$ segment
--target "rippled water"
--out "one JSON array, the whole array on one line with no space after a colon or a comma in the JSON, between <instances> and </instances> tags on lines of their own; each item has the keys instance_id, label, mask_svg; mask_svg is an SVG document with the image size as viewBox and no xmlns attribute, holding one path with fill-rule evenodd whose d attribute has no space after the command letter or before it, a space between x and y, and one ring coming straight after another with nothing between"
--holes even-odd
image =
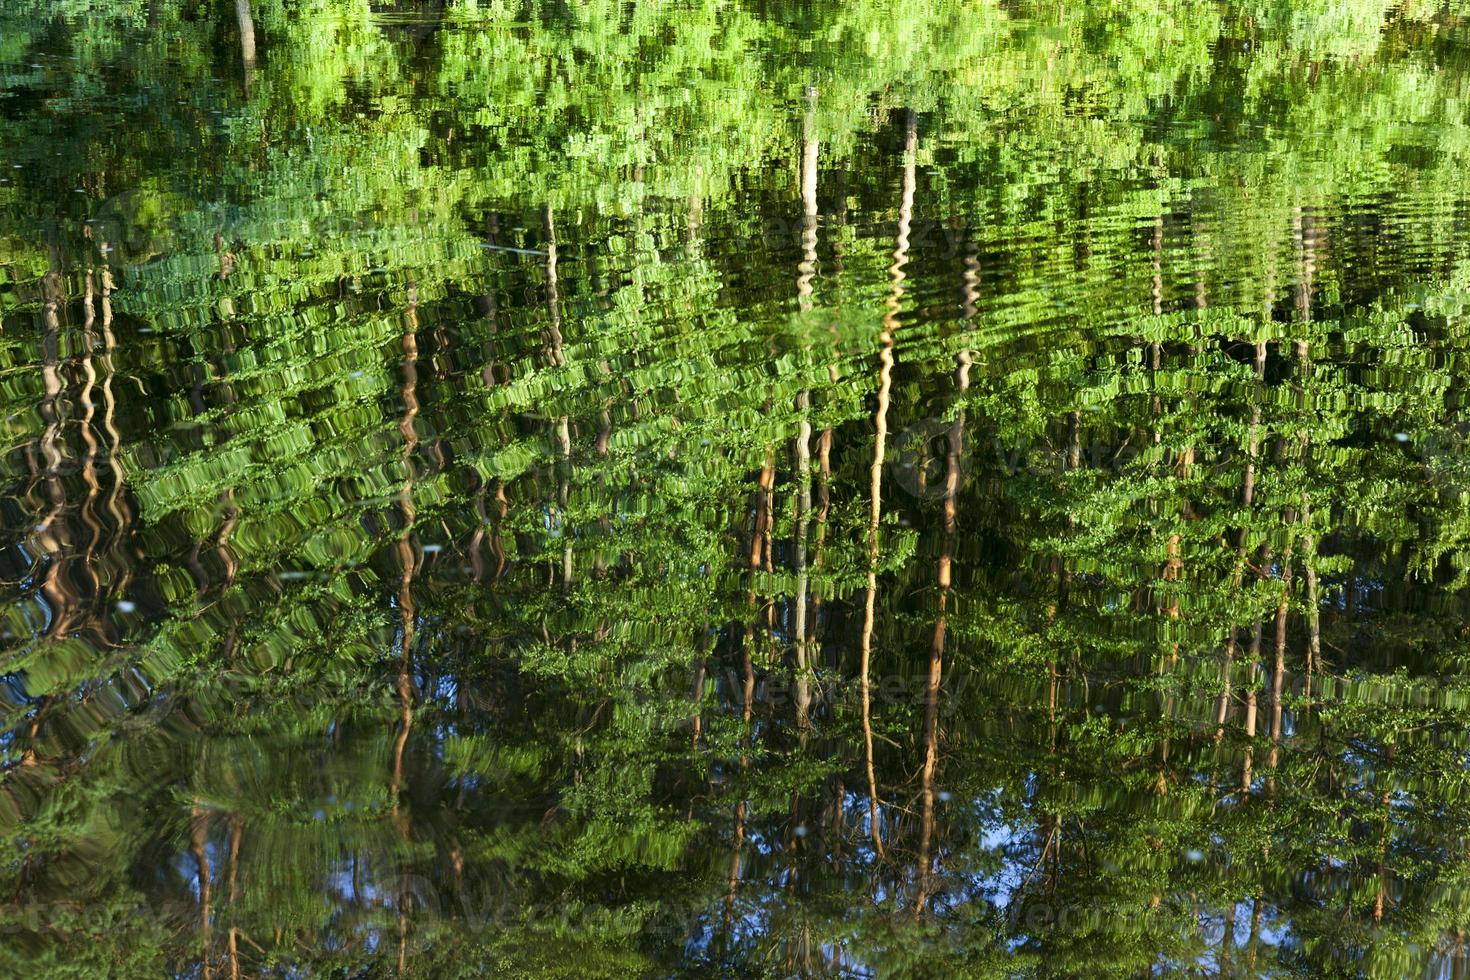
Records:
<instances>
[{"instance_id":1,"label":"rippled water","mask_svg":"<svg viewBox=\"0 0 1470 980\"><path fill-rule=\"evenodd\" d=\"M1127 2L1063 7L933 0L850 4L367 2L10 0L0 12L0 729L0 973L17 976L827 976L1470 976L1470 188L1470 25L1460 4Z\"/></svg>"}]
</instances>

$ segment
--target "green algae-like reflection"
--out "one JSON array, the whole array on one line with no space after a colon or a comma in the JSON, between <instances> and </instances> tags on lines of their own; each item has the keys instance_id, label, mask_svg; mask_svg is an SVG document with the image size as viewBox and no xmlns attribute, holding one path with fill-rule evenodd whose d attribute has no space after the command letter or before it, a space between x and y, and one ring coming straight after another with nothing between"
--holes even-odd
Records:
<instances>
[{"instance_id":1,"label":"green algae-like reflection","mask_svg":"<svg viewBox=\"0 0 1470 980\"><path fill-rule=\"evenodd\" d=\"M0 31L0 975L35 977L1038 977L1470 976L1470 19L1470 6L1356 0L1046 4L920 0L798 4L311 0L6 0Z\"/></svg>"}]
</instances>

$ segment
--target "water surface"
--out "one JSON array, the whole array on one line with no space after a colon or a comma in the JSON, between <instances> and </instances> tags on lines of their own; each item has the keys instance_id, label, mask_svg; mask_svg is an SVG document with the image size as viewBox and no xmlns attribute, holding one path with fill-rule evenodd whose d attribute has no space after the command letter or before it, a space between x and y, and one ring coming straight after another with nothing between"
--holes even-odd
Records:
<instances>
[{"instance_id":1,"label":"water surface","mask_svg":"<svg viewBox=\"0 0 1470 980\"><path fill-rule=\"evenodd\" d=\"M1459 5L1354 3L662 3L66 2L10 0L0 22L0 971L13 976L201 977L556 976L1466 976L1470 971L1470 186L1470 28Z\"/></svg>"}]
</instances>

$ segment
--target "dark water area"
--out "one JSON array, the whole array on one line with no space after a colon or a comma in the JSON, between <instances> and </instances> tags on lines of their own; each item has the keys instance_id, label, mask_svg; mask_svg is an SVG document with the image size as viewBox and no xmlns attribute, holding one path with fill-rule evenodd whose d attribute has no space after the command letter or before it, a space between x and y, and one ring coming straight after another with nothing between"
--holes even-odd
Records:
<instances>
[{"instance_id":1,"label":"dark water area","mask_svg":"<svg viewBox=\"0 0 1470 980\"><path fill-rule=\"evenodd\" d=\"M6 0L0 27L0 975L22 977L1469 977L1470 952L1470 7L1376 2L732 3Z\"/></svg>"}]
</instances>

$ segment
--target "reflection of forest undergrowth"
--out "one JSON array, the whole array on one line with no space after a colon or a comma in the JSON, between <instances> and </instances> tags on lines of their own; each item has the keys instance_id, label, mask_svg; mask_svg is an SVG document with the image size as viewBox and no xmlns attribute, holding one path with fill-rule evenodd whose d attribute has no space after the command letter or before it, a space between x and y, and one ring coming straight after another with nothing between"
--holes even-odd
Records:
<instances>
[{"instance_id":1,"label":"reflection of forest undergrowth","mask_svg":"<svg viewBox=\"0 0 1470 980\"><path fill-rule=\"evenodd\" d=\"M1094 4L1065 11L938 1L836 5L414 3L377 11L358 1L23 3L0 14L0 403L3 407L3 739L0 961L14 975L1133 975L1203 966L1221 975L1460 975L1467 960L1470 474L1466 461L1465 30L1457 8Z\"/></svg>"}]
</instances>

